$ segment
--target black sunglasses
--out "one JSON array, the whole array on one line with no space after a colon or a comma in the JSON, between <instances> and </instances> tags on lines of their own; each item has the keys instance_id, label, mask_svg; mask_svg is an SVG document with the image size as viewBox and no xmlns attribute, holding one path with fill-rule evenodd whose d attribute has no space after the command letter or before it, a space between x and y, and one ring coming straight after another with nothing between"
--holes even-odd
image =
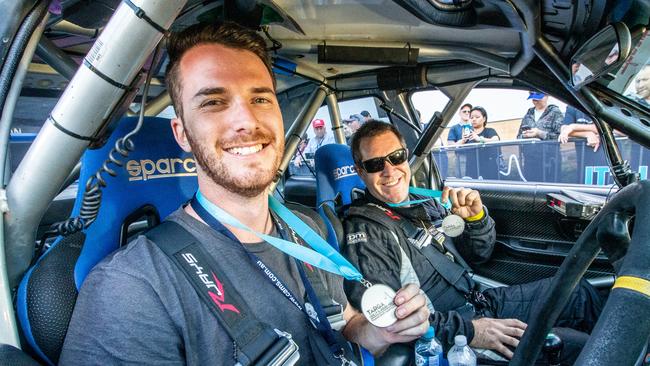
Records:
<instances>
[{"instance_id":1,"label":"black sunglasses","mask_svg":"<svg viewBox=\"0 0 650 366\"><path fill-rule=\"evenodd\" d=\"M368 173L374 173L382 171L384 168L386 160L387 161L394 166L404 163L407 159L408 152L406 148L402 148L392 152L384 157L378 157L366 160L361 163L363 169Z\"/></svg>"}]
</instances>

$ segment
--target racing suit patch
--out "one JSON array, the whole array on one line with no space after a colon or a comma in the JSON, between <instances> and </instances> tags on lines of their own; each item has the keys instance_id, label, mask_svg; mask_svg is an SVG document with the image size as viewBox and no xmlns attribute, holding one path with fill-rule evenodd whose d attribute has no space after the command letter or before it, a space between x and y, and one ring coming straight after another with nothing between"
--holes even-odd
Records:
<instances>
[{"instance_id":1,"label":"racing suit patch","mask_svg":"<svg viewBox=\"0 0 650 366\"><path fill-rule=\"evenodd\" d=\"M367 242L367 237L365 232L358 232L356 233L351 233L347 235L347 240L346 240L348 245L356 244L362 242Z\"/></svg>"}]
</instances>

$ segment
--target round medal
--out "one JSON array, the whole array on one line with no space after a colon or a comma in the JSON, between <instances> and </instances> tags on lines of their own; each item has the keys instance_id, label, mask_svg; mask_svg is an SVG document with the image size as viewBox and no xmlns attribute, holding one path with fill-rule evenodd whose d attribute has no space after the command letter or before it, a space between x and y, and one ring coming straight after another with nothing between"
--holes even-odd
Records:
<instances>
[{"instance_id":1,"label":"round medal","mask_svg":"<svg viewBox=\"0 0 650 366\"><path fill-rule=\"evenodd\" d=\"M397 321L395 311L397 307L394 303L396 292L386 285L376 284L367 289L363 294L361 301L361 310L370 323L378 327L386 327L391 325Z\"/></svg>"},{"instance_id":2,"label":"round medal","mask_svg":"<svg viewBox=\"0 0 650 366\"><path fill-rule=\"evenodd\" d=\"M462 234L464 230L465 226L465 222L459 215L452 214L444 218L442 222L441 228L444 233L450 237L456 237Z\"/></svg>"}]
</instances>

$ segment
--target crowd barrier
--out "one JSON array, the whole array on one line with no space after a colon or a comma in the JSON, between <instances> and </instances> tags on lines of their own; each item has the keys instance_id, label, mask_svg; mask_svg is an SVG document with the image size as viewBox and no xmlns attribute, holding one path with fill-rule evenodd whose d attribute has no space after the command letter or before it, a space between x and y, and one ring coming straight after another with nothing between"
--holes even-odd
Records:
<instances>
[{"instance_id":1,"label":"crowd barrier","mask_svg":"<svg viewBox=\"0 0 650 366\"><path fill-rule=\"evenodd\" d=\"M613 184L608 162L602 147L594 152L592 147L586 145L586 139L572 139L563 145L556 141L543 141L535 139L490 142L481 144L469 144L457 146L442 146L434 148L432 153L443 178L479 179L507 181L582 184L604 186ZM629 161L632 169L638 172L642 179L647 179L648 162L650 151L625 137L620 137L616 139L624 159Z\"/></svg>"}]
</instances>

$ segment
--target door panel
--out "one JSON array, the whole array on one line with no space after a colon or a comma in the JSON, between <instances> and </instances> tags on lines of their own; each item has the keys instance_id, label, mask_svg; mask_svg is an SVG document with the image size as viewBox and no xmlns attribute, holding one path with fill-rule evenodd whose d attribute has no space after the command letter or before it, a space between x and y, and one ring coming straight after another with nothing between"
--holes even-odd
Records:
<instances>
[{"instance_id":1,"label":"door panel","mask_svg":"<svg viewBox=\"0 0 650 366\"><path fill-rule=\"evenodd\" d=\"M559 193L564 189L606 196L610 188L579 185L539 184L511 182L506 183L496 181L448 179L444 184L454 187L463 187L475 189L480 192L483 203L496 223L497 241L495 251L490 261L474 268L478 274L510 285L532 281L553 276L574 244L575 240L589 223L585 221L568 219L555 212L546 205L546 193ZM593 279L612 276L614 272L606 257L600 254L584 277Z\"/></svg>"}]
</instances>

